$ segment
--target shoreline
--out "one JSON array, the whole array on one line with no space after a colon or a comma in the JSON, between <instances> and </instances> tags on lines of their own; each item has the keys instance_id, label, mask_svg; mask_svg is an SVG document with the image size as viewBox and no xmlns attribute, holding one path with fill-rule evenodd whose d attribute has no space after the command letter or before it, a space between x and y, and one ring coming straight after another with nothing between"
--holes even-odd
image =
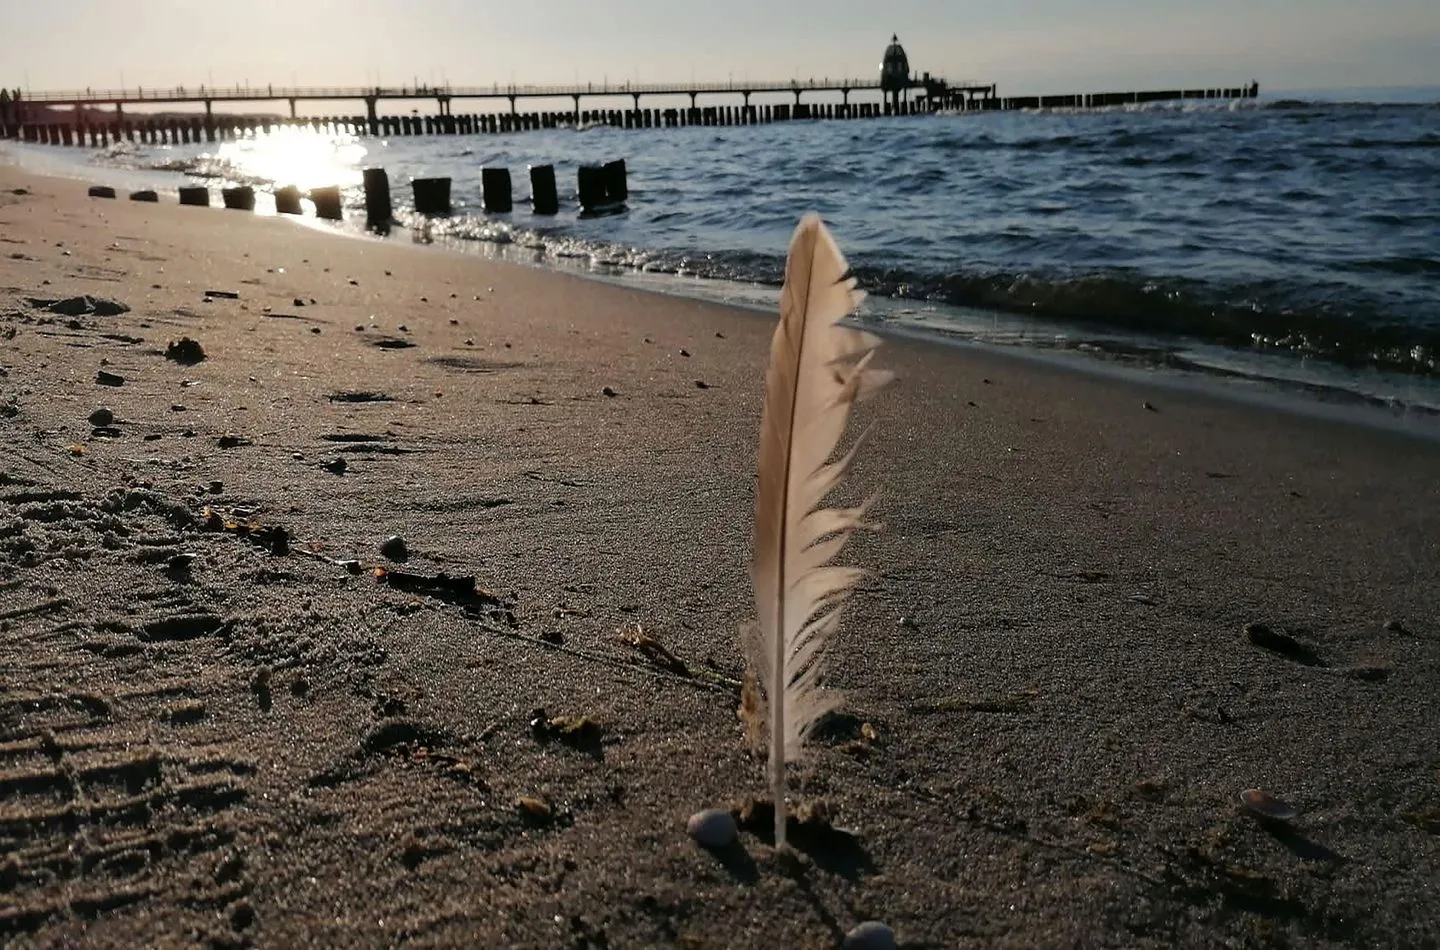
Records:
<instances>
[{"instance_id":1,"label":"shoreline","mask_svg":"<svg viewBox=\"0 0 1440 950\"><path fill-rule=\"evenodd\" d=\"M1098 325L1064 323L1046 318L932 302L871 295L861 312L868 329L883 335L922 340L938 346L970 346L1074 366L1081 371L1115 373L1125 378L1202 391L1252 404L1440 439L1440 391L1430 379L1368 368L1355 368L1293 354L1243 350L1188 337L1164 337ZM378 239L350 221L339 225L305 216L293 219L297 224L340 237L403 242L405 238L431 248L600 281L671 296L770 312L778 300L778 286L657 271L571 255L514 241L424 234L399 223L388 238ZM47 151L24 150L17 154L40 164L25 168L28 174L55 174L66 179L126 187L157 186L173 191L184 172L150 171L47 160ZM273 216L260 192L258 214ZM201 182L214 190L224 182L204 178Z\"/></svg>"},{"instance_id":2,"label":"shoreline","mask_svg":"<svg viewBox=\"0 0 1440 950\"><path fill-rule=\"evenodd\" d=\"M962 348L887 341L877 358L901 380L860 414L871 435L840 501L880 491L884 532L857 539L844 561L870 570L837 639L832 678L848 700L791 784L797 801L827 803L834 827L787 860L747 827L736 850L715 856L685 837L688 815L764 796L763 766L746 751L736 719L737 631L754 613L747 572L760 392L773 317L407 245L337 240L250 214L86 199L81 185L0 170L0 801L0 933L18 945L664 947L833 946L862 919L889 921L906 947L1161 947L1285 941L1335 947L1424 944L1440 911L1431 880L1440 852L1440 712L1431 700L1440 659L1440 445ZM1258 824L1236 796L1258 785L1300 810L1288 827ZM126 313L54 313L28 301L87 294L126 303ZM389 580L373 569L476 578L475 591ZM532 726L538 711L592 723L573 743ZM188 336L208 357L187 365L165 355ZM391 534L408 541L403 566L378 553ZM642 646L635 624L679 663Z\"/></svg>"}]
</instances>

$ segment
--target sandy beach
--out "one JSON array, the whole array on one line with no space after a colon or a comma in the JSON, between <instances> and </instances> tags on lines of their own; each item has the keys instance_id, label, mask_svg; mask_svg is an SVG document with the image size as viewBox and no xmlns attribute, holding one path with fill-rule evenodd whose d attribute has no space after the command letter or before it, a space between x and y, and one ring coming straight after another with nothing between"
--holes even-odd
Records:
<instances>
[{"instance_id":1,"label":"sandy beach","mask_svg":"<svg viewBox=\"0 0 1440 950\"><path fill-rule=\"evenodd\" d=\"M742 663L736 632L754 616L747 571L762 381L773 318L403 243L348 239L241 212L87 198L84 184L0 170L0 943L17 947L835 947L860 920L885 920L905 947L1440 946L1440 443L995 354L891 340L878 356L901 380L860 414L872 435L845 496L881 491L885 532L859 539L846 556L870 571L841 631L833 681L848 697L791 790L818 809L793 861L774 854L764 819L747 824L736 849L710 854L684 833L692 812L766 798L763 764L745 746L736 712ZM1237 796L1258 786L1297 809L1290 824L1257 822ZM403 565L380 553L391 535L405 539Z\"/></svg>"}]
</instances>

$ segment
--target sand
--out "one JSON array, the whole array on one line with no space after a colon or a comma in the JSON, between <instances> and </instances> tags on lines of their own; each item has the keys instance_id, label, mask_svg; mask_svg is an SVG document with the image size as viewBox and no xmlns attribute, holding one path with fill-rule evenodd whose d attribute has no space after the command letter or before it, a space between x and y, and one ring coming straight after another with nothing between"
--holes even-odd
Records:
<instances>
[{"instance_id":1,"label":"sand","mask_svg":"<svg viewBox=\"0 0 1440 950\"><path fill-rule=\"evenodd\" d=\"M88 199L83 184L0 170L0 941L15 947L833 947L860 920L888 920L905 947L1437 946L1440 854L1440 447L1421 440L995 354L892 341L880 355L901 381L861 414L874 430L847 496L882 490L885 532L856 542L846 557L870 570L836 644L833 680L848 700L794 782L797 801L825 804L834 831L807 836L796 859L775 855L760 824L720 856L695 846L683 829L693 811L766 797L762 763L745 747L737 717L738 631L753 615L747 572L755 442L771 318L392 241L353 240L239 212ZM1262 825L1240 807L1238 792L1258 785L1299 810L1291 826ZM35 303L86 295L125 303L128 313L61 315ZM198 364L165 357L185 337L204 348ZM408 543L403 568L378 553L391 534ZM580 730L532 728L537 709ZM477 582L412 588L440 572ZM616 635L639 628L665 651ZM115 417L106 429L86 421L101 406Z\"/></svg>"}]
</instances>

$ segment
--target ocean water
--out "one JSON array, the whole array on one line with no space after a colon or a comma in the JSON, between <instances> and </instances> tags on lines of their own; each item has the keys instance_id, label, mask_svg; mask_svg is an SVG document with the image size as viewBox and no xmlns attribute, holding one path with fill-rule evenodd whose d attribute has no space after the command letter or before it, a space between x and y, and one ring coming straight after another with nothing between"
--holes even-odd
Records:
<instances>
[{"instance_id":1,"label":"ocean water","mask_svg":"<svg viewBox=\"0 0 1440 950\"><path fill-rule=\"evenodd\" d=\"M149 184L343 185L353 225L363 221L360 169L374 164L388 169L403 231L386 239L445 242L495 256L749 305L773 305L793 224L808 209L824 215L870 297L860 318L877 327L931 338L1020 347L1302 392L1310 399L1362 402L1402 416L1440 416L1440 89L1405 102L1356 102L1333 94L1228 103L1194 102L1087 111L1046 111L666 130L564 129L507 135L362 139L293 131L212 146L116 146L103 153L46 149L50 161L85 162L91 172ZM578 165L625 158L631 199L622 215L582 220L572 202ZM411 177L452 177L454 214L422 220L410 210ZM550 219L529 212L527 164L554 163L562 192L562 213ZM517 205L513 214L488 216L481 211L480 169L486 165L511 168Z\"/></svg>"}]
</instances>

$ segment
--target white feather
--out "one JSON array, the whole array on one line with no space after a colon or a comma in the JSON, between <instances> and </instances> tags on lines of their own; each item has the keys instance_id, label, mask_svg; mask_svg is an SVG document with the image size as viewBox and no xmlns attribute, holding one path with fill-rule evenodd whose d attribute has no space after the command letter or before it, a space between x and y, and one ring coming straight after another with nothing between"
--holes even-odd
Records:
<instances>
[{"instance_id":1,"label":"white feather","mask_svg":"<svg viewBox=\"0 0 1440 950\"><path fill-rule=\"evenodd\" d=\"M847 274L846 261L818 216L806 215L792 238L780 308L781 318L773 337L762 421L752 576L760 625L751 652L767 702L770 732L770 772L775 806L777 847L785 843L785 764L801 755L804 741L817 720L840 703L839 694L822 688L827 642L838 626L846 599L863 572L852 568L828 566L856 528L864 527L869 502L850 509L823 509L823 500L847 473L861 442L831 462L854 403L889 381L891 375L868 366L879 341L874 335L837 325L864 298Z\"/></svg>"}]
</instances>

